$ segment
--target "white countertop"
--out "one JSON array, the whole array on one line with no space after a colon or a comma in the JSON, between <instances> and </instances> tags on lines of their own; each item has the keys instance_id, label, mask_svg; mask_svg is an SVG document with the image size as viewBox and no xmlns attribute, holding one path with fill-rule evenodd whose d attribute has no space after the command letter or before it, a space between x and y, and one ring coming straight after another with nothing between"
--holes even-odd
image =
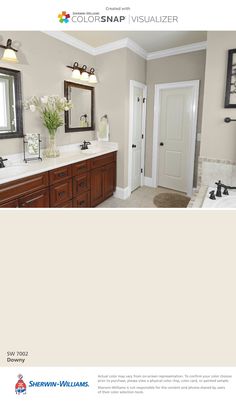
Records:
<instances>
[{"instance_id":1,"label":"white countertop","mask_svg":"<svg viewBox=\"0 0 236 401\"><path fill-rule=\"evenodd\" d=\"M60 156L56 158L44 158L43 156L43 161L37 160L32 161L25 163L23 160L23 154L11 155L0 155L9 160L4 163L6 167L0 169L0 185L11 181L30 176L51 170L60 167L96 157L108 153L113 152L118 150L118 144L111 142L105 142L91 141L91 147L89 144L89 150L87 153L80 150L80 144L67 145L59 147L60 152ZM43 149L42 152L43 155Z\"/></svg>"}]
</instances>

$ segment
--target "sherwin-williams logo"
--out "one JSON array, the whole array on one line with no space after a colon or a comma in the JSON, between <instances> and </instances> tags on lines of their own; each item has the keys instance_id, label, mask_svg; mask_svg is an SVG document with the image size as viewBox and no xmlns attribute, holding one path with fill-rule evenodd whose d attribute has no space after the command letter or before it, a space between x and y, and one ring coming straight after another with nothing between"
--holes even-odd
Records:
<instances>
[{"instance_id":1,"label":"sherwin-williams logo","mask_svg":"<svg viewBox=\"0 0 236 401\"><path fill-rule=\"evenodd\" d=\"M59 15L58 13L58 18L60 23L69 23L70 14L65 11L62 11Z\"/></svg>"},{"instance_id":2,"label":"sherwin-williams logo","mask_svg":"<svg viewBox=\"0 0 236 401\"><path fill-rule=\"evenodd\" d=\"M15 386L15 392L17 395L26 394L26 385L23 380L23 376L20 374L19 373L18 378L19 380L17 382Z\"/></svg>"},{"instance_id":3,"label":"sherwin-williams logo","mask_svg":"<svg viewBox=\"0 0 236 401\"><path fill-rule=\"evenodd\" d=\"M68 387L72 388L75 387L79 388L83 387L85 388L89 387L89 383L88 382L74 381L61 380L59 381L35 381L31 380L30 382L29 380L29 387L37 387L35 388L42 387L50 387L48 388L55 387Z\"/></svg>"}]
</instances>

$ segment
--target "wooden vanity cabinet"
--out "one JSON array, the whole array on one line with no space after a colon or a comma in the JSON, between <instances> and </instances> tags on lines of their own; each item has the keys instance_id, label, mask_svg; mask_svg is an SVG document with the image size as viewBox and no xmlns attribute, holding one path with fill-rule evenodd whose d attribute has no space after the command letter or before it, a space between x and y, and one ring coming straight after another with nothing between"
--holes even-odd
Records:
<instances>
[{"instance_id":1,"label":"wooden vanity cabinet","mask_svg":"<svg viewBox=\"0 0 236 401\"><path fill-rule=\"evenodd\" d=\"M23 208L30 207L40 208L53 207L59 208L72 207L79 208L96 206L112 195L115 190L116 184L116 151L87 160L57 168L43 173L24 178L0 185L0 208L14 208L19 207Z\"/></svg>"},{"instance_id":2,"label":"wooden vanity cabinet","mask_svg":"<svg viewBox=\"0 0 236 401\"><path fill-rule=\"evenodd\" d=\"M115 190L116 184L116 154L114 151L113 153L98 157L91 162L91 208L96 206L112 195Z\"/></svg>"}]
</instances>

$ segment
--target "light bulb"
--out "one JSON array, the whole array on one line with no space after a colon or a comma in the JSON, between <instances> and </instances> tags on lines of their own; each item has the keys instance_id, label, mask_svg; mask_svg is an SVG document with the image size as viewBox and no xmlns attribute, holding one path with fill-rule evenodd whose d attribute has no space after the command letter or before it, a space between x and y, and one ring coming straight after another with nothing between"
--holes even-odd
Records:
<instances>
[{"instance_id":1,"label":"light bulb","mask_svg":"<svg viewBox=\"0 0 236 401\"><path fill-rule=\"evenodd\" d=\"M89 78L89 82L92 83L97 83L97 81L98 83L97 78L95 74L91 74Z\"/></svg>"},{"instance_id":2,"label":"light bulb","mask_svg":"<svg viewBox=\"0 0 236 401\"><path fill-rule=\"evenodd\" d=\"M3 56L1 60L4 61L14 62L17 63L18 61L16 54L17 53L13 50L9 48L6 48L4 51Z\"/></svg>"},{"instance_id":3,"label":"light bulb","mask_svg":"<svg viewBox=\"0 0 236 401\"><path fill-rule=\"evenodd\" d=\"M81 80L86 81L90 80L89 79L89 74L85 71L83 71L81 75Z\"/></svg>"},{"instance_id":4,"label":"light bulb","mask_svg":"<svg viewBox=\"0 0 236 401\"><path fill-rule=\"evenodd\" d=\"M72 72L72 78L76 79L80 79L81 77L80 71L78 69L74 69Z\"/></svg>"}]
</instances>

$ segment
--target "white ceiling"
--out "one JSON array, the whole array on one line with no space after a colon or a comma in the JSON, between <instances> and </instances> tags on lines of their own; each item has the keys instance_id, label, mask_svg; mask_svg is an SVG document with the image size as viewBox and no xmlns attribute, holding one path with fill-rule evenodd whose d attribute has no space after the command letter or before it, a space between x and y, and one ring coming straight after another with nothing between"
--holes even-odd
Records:
<instances>
[{"instance_id":1,"label":"white ceiling","mask_svg":"<svg viewBox=\"0 0 236 401\"><path fill-rule=\"evenodd\" d=\"M199 42L204 42L207 38L207 32L203 31L79 31L67 31L66 34L78 39L95 48L121 39L128 38L134 41L146 51L149 52L154 52L177 47Z\"/></svg>"}]
</instances>

